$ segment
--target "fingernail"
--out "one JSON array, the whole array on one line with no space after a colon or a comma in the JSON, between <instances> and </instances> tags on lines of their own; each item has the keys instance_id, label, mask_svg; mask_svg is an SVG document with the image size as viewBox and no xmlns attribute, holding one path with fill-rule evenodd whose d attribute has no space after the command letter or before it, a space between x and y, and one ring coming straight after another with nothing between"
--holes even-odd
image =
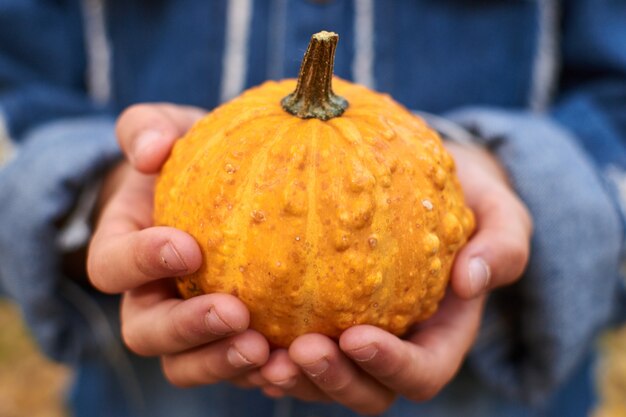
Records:
<instances>
[{"instance_id":1,"label":"fingernail","mask_svg":"<svg viewBox=\"0 0 626 417\"><path fill-rule=\"evenodd\" d=\"M170 270L175 273L186 272L188 269L184 261L176 249L170 241L161 248L160 253L161 262L165 266Z\"/></svg>"},{"instance_id":2,"label":"fingernail","mask_svg":"<svg viewBox=\"0 0 626 417\"><path fill-rule=\"evenodd\" d=\"M280 381L272 381L272 384L283 389L289 389L296 385L297 380L295 377L291 377Z\"/></svg>"},{"instance_id":3,"label":"fingernail","mask_svg":"<svg viewBox=\"0 0 626 417\"><path fill-rule=\"evenodd\" d=\"M314 377L318 376L327 370L329 366L329 362L326 358L322 358L315 362L308 364L302 366L305 372L307 372L310 376Z\"/></svg>"},{"instance_id":4,"label":"fingernail","mask_svg":"<svg viewBox=\"0 0 626 417\"><path fill-rule=\"evenodd\" d=\"M133 159L135 160L138 158L146 156L154 145L162 136L162 132L158 130L152 130L147 130L139 134L135 141L133 152Z\"/></svg>"},{"instance_id":5,"label":"fingernail","mask_svg":"<svg viewBox=\"0 0 626 417\"><path fill-rule=\"evenodd\" d=\"M242 355L236 347L233 345L227 350L227 359L230 364L237 368L249 367L248 366L252 365L252 362Z\"/></svg>"},{"instance_id":6,"label":"fingernail","mask_svg":"<svg viewBox=\"0 0 626 417\"><path fill-rule=\"evenodd\" d=\"M354 360L361 362L365 362L373 359L378 352L378 348L373 344L369 344L364 346L347 352Z\"/></svg>"},{"instance_id":7,"label":"fingernail","mask_svg":"<svg viewBox=\"0 0 626 417\"><path fill-rule=\"evenodd\" d=\"M489 284L491 273L490 269L486 262L482 258L476 257L469 260L469 277L470 289L473 295L479 295L486 289Z\"/></svg>"},{"instance_id":8,"label":"fingernail","mask_svg":"<svg viewBox=\"0 0 626 417\"><path fill-rule=\"evenodd\" d=\"M234 332L233 328L229 325L221 318L213 306L212 306L206 316L206 324L210 331L214 334L220 336L228 334Z\"/></svg>"}]
</instances>

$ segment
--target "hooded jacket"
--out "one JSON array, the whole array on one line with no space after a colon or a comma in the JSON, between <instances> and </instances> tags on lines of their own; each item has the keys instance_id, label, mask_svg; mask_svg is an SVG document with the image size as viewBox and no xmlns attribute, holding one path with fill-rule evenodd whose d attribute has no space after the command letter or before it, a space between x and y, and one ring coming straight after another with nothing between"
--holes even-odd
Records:
<instances>
[{"instance_id":1,"label":"hooded jacket","mask_svg":"<svg viewBox=\"0 0 626 417\"><path fill-rule=\"evenodd\" d=\"M0 279L4 291L19 303L40 345L51 357L74 364L118 342L104 320L112 300L71 283L61 272L61 256L68 246L78 245L89 228L78 220L70 231L58 225L81 205L89 207L86 191L120 155L114 136L115 116L133 103L162 101L195 105L209 110L264 80L295 77L310 35L324 28L341 34L335 65L335 74L389 94L409 108L437 115L432 122L446 137L461 133L491 149L506 169L516 191L530 208L535 224L530 265L518 284L492 294L469 365L480 378L508 395L535 402L564 381L589 350L593 337L614 318L622 288L619 273L624 235L623 213L626 181L626 2L614 0L409 0L387 1L361 0L175 0L5 0L0 3L0 144L13 155L0 171ZM463 129L448 129L451 122Z\"/></svg>"}]
</instances>

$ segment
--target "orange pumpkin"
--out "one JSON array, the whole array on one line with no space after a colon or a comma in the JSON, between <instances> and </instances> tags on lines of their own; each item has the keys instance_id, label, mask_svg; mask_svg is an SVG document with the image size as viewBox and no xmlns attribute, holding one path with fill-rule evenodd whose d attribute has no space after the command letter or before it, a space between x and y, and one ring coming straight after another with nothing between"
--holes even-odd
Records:
<instances>
[{"instance_id":1,"label":"orange pumpkin","mask_svg":"<svg viewBox=\"0 0 626 417\"><path fill-rule=\"evenodd\" d=\"M455 254L474 229L473 214L464 204L453 161L434 130L389 97L331 76L338 35L324 31L313 36L304 59L298 80L270 81L213 110L178 141L157 182L154 223L176 227L193 235L202 249L204 263L198 272L178 279L179 289L184 298L217 291L237 295L250 308L252 328L261 332L276 346L287 346L299 335L313 331L336 337L345 329L356 324L373 324L400 336L411 324L433 315L444 293Z\"/></svg>"}]
</instances>

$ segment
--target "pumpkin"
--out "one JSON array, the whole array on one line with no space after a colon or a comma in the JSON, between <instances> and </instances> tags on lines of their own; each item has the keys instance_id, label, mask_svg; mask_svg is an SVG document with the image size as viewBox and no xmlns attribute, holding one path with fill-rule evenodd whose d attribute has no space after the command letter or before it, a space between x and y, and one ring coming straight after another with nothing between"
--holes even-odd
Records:
<instances>
[{"instance_id":1,"label":"pumpkin","mask_svg":"<svg viewBox=\"0 0 626 417\"><path fill-rule=\"evenodd\" d=\"M411 324L432 316L445 292L454 256L474 229L474 217L465 205L452 158L446 151L439 136L420 119L389 97L332 76L337 34L326 32L314 34L303 60L298 80L268 81L212 111L177 142L158 179L155 193L154 224L172 226L194 235L203 253L203 264L196 273L176 279L183 298L214 292L231 293L243 301L251 312L251 327L264 334L273 345L286 347L299 335L315 331L335 338L351 325L373 324L401 336Z\"/></svg>"}]
</instances>

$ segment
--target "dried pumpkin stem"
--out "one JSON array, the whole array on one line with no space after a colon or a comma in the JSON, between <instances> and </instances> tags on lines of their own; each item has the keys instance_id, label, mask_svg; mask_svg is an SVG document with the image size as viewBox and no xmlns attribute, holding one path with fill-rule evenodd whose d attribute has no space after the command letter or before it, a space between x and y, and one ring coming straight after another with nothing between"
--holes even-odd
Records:
<instances>
[{"instance_id":1,"label":"dried pumpkin stem","mask_svg":"<svg viewBox=\"0 0 626 417\"><path fill-rule=\"evenodd\" d=\"M300 118L315 118L326 120L342 115L349 103L343 98L332 92L332 81L335 51L338 40L338 34L331 32L322 31L312 36L309 45L302 62L296 88L294 92L284 98L281 103L284 110Z\"/></svg>"}]
</instances>

